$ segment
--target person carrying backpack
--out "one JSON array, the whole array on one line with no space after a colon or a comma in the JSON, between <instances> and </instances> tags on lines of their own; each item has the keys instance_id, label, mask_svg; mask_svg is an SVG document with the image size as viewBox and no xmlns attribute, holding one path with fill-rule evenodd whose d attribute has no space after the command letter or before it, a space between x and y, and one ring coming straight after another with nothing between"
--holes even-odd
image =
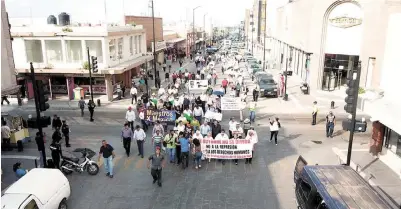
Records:
<instances>
[{"instance_id":1,"label":"person carrying backpack","mask_svg":"<svg viewBox=\"0 0 401 209\"><path fill-rule=\"evenodd\" d=\"M85 116L84 115L84 109L86 104L82 96L78 103L78 105L81 110L81 117Z\"/></svg>"}]
</instances>

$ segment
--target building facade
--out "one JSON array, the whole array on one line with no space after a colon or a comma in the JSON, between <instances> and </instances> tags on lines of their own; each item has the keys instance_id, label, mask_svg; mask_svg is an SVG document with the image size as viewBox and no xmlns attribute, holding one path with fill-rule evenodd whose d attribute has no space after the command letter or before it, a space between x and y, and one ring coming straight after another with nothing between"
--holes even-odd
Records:
<instances>
[{"instance_id":1,"label":"building facade","mask_svg":"<svg viewBox=\"0 0 401 209\"><path fill-rule=\"evenodd\" d=\"M127 24L140 25L144 28L146 33L146 37L147 51L149 52L153 52L153 19L152 17L144 16L125 16L125 23ZM154 20L154 29L155 33L156 45L157 63L163 63L164 61L164 50L167 48L166 43L163 39L163 19L159 17L155 17Z\"/></svg>"},{"instance_id":2,"label":"building facade","mask_svg":"<svg viewBox=\"0 0 401 209\"><path fill-rule=\"evenodd\" d=\"M401 176L401 127L398 119L401 115L401 99L398 87L398 79L401 75L401 61L399 57L401 46L401 2L388 0L310 0L288 1L272 0L267 2L268 13L267 32L271 31L269 41L271 50L269 54L274 67L284 71L286 65L300 81L308 83L312 91L327 91L344 95L346 78L359 62L361 62L361 76L360 87L371 92L380 92L380 94L361 95L368 98L360 101L359 107L372 117L374 134L371 146L372 150L380 152L382 160Z\"/></svg>"},{"instance_id":3,"label":"building facade","mask_svg":"<svg viewBox=\"0 0 401 209\"><path fill-rule=\"evenodd\" d=\"M15 69L14 58L12 48L12 41L10 33L10 26L7 12L5 6L4 1L1 1L1 22L2 20L1 27L1 55L2 53L1 60L1 95L3 96L17 93L19 91L19 87L17 85L16 74Z\"/></svg>"},{"instance_id":4,"label":"building facade","mask_svg":"<svg viewBox=\"0 0 401 209\"><path fill-rule=\"evenodd\" d=\"M33 98L33 92L32 84L29 77L29 63L33 62L37 79L43 80L50 91L52 98L59 94L68 94L69 98L73 100L73 89L79 86L88 92L89 86L88 59L87 47L90 55L97 57L99 71L92 74L93 78L93 94L107 94L110 101L112 100L115 87L118 83L123 83L127 86L131 86L131 77L139 75L139 66L147 61L153 60L153 56L146 53L146 33L142 26L59 26L55 25L35 26L31 26L11 27L11 34L14 39L13 44L13 49L16 66L16 70L20 76L24 78L27 88L28 98Z\"/></svg>"}]
</instances>

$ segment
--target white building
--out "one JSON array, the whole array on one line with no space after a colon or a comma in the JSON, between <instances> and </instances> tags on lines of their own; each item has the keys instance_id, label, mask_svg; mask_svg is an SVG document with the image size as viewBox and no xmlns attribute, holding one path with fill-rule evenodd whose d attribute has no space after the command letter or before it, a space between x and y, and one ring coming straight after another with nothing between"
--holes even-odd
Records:
<instances>
[{"instance_id":1,"label":"white building","mask_svg":"<svg viewBox=\"0 0 401 209\"><path fill-rule=\"evenodd\" d=\"M401 124L398 120L401 116L401 94L399 90L399 79L401 75L401 61L400 57L401 43L401 1L381 0L300 0L296 1L280 0L270 0L267 4L267 27L271 37L267 43L271 43L270 57L275 63L274 68L285 69L287 57L289 59L288 66L299 79L308 82L312 92L330 90L333 94L343 91L346 78L350 70L354 69L354 65L361 61L361 77L360 88L382 91L385 97L374 100L366 101L361 105L365 113L370 114L377 122L374 128L374 132L381 132L375 137L374 147L382 153L381 157L393 170L401 175Z\"/></svg>"},{"instance_id":2,"label":"white building","mask_svg":"<svg viewBox=\"0 0 401 209\"><path fill-rule=\"evenodd\" d=\"M89 73L86 69L88 61L87 47L89 47L90 56L97 56L99 72L91 74L94 78L93 87L94 94L107 94L110 101L113 95L114 87L117 83L122 82L127 86L131 86L131 77L138 75L140 65L153 59L153 56L146 54L146 42L145 31L140 25L136 26L68 26L46 25L33 25L29 26L12 26L11 33L14 39L13 44L13 49L17 72L26 76L26 80L28 89L28 97L33 97L32 86L28 78L30 62L34 63L35 71L37 78L43 80L48 86L52 95L59 94L68 94L71 100L73 97L73 89L77 86L81 87L87 90L89 87Z\"/></svg>"},{"instance_id":3,"label":"white building","mask_svg":"<svg viewBox=\"0 0 401 209\"><path fill-rule=\"evenodd\" d=\"M16 81L16 76L13 56L10 32L8 17L4 3L4 1L1 1L1 22L2 20L1 27L1 68L1 95L3 96L16 93L19 90Z\"/></svg>"}]
</instances>

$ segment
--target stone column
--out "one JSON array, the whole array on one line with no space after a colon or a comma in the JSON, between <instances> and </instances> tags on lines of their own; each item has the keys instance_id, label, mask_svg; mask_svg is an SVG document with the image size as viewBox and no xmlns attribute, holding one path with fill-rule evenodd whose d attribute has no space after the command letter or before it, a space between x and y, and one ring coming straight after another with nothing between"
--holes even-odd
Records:
<instances>
[{"instance_id":1,"label":"stone column","mask_svg":"<svg viewBox=\"0 0 401 209\"><path fill-rule=\"evenodd\" d=\"M105 75L105 81L106 89L106 93L108 101L112 101L113 99L113 90L112 79L112 75Z\"/></svg>"}]
</instances>

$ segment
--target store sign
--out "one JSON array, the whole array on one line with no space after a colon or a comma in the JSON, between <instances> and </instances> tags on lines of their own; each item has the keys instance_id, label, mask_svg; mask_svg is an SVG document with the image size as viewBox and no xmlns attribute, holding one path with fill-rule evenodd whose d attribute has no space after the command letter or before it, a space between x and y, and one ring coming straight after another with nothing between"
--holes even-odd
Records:
<instances>
[{"instance_id":1,"label":"store sign","mask_svg":"<svg viewBox=\"0 0 401 209\"><path fill-rule=\"evenodd\" d=\"M357 18L345 16L340 16L342 17L337 17L329 19L330 24L335 27L344 28L348 28L363 24L362 23L362 19L361 18Z\"/></svg>"},{"instance_id":2,"label":"store sign","mask_svg":"<svg viewBox=\"0 0 401 209\"><path fill-rule=\"evenodd\" d=\"M166 49L167 47L166 42L164 41L160 41L156 42L156 52L162 50ZM153 42L151 44L152 48L151 51L152 49L152 53L154 48L153 46Z\"/></svg>"}]
</instances>

